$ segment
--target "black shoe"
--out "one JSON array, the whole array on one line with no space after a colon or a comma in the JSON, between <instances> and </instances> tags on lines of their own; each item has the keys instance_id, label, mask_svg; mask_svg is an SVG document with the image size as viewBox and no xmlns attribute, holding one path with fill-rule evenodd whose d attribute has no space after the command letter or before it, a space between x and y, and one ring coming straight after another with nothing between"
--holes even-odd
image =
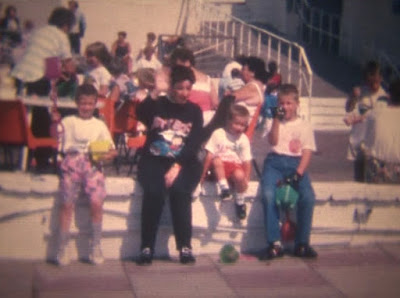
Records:
<instances>
[{"instance_id":1,"label":"black shoe","mask_svg":"<svg viewBox=\"0 0 400 298\"><path fill-rule=\"evenodd\" d=\"M241 204L241 205L235 203L235 208L237 217L242 220L246 218L247 213L246 210L246 206L245 204Z\"/></svg>"},{"instance_id":2,"label":"black shoe","mask_svg":"<svg viewBox=\"0 0 400 298\"><path fill-rule=\"evenodd\" d=\"M309 244L303 244L301 245L297 245L294 250L294 256L304 258L315 258L319 255L318 254Z\"/></svg>"},{"instance_id":3,"label":"black shoe","mask_svg":"<svg viewBox=\"0 0 400 298\"><path fill-rule=\"evenodd\" d=\"M148 247L144 247L146 248L143 248L137 260L136 259L136 264L139 265L148 265L152 264L153 254L150 248Z\"/></svg>"},{"instance_id":4,"label":"black shoe","mask_svg":"<svg viewBox=\"0 0 400 298\"><path fill-rule=\"evenodd\" d=\"M271 244L260 254L259 259L260 260L270 260L279 257L283 257L284 253L282 246L278 244Z\"/></svg>"},{"instance_id":5,"label":"black shoe","mask_svg":"<svg viewBox=\"0 0 400 298\"><path fill-rule=\"evenodd\" d=\"M195 263L196 260L192 253L192 251L190 248L186 247L182 247L181 251L180 249L179 257L180 263L184 264Z\"/></svg>"},{"instance_id":6,"label":"black shoe","mask_svg":"<svg viewBox=\"0 0 400 298\"><path fill-rule=\"evenodd\" d=\"M225 188L221 189L221 191L220 196L221 200L226 200L231 198L232 196L231 192L230 192L229 188Z\"/></svg>"}]
</instances>

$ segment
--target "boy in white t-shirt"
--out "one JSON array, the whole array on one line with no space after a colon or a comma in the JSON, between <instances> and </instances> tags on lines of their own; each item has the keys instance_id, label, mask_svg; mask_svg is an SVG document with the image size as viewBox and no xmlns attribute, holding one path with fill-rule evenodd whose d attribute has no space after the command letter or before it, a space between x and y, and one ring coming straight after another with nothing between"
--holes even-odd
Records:
<instances>
[{"instance_id":1,"label":"boy in white t-shirt","mask_svg":"<svg viewBox=\"0 0 400 298\"><path fill-rule=\"evenodd\" d=\"M90 210L92 227L91 248L89 257L89 261L94 264L100 264L104 261L101 251L100 245L102 225L103 202L106 195L104 174L102 170L102 162L112 160L117 154L112 138L108 129L104 122L98 119L93 116L96 106L98 93L94 86L90 84L83 84L77 88L76 99L78 115L73 115L63 118L60 125L59 134L61 152L63 156L60 166L60 194L61 200L60 209L58 243L58 250L56 258L56 262L60 265L65 265L69 264L68 245L69 231L71 223L74 206L82 189L88 197L90 201ZM100 145L105 148L94 149L95 144Z\"/></svg>"},{"instance_id":2,"label":"boy in white t-shirt","mask_svg":"<svg viewBox=\"0 0 400 298\"><path fill-rule=\"evenodd\" d=\"M234 105L229 108L228 120L225 128L220 128L214 131L205 147L207 154L205 159L203 172L200 183L202 183L211 165L221 190L221 198L225 199L231 196L231 192L229 186L228 181L230 181L232 186L235 199L235 207L238 218L243 219L246 217L246 206L244 202L244 193L247 189L251 171L251 163L252 157L249 139L244 133L247 127L249 120L249 111L244 106L238 105Z\"/></svg>"},{"instance_id":3,"label":"boy in white t-shirt","mask_svg":"<svg viewBox=\"0 0 400 298\"><path fill-rule=\"evenodd\" d=\"M371 112L378 107L387 107L388 95L382 86L382 76L380 66L376 61L369 61L366 65L363 71L364 82L363 85L354 87L349 97L346 102L346 115L344 119L345 124L351 127L349 138L349 142L347 158L348 159L353 161L354 176L354 180L360 182L365 182L365 171L366 157L363 149L365 137L368 135L366 120Z\"/></svg>"},{"instance_id":4,"label":"boy in white t-shirt","mask_svg":"<svg viewBox=\"0 0 400 298\"><path fill-rule=\"evenodd\" d=\"M306 170L311 160L312 152L316 150L314 135L313 130L309 122L304 121L297 116L297 111L299 104L299 95L296 86L289 84L284 84L279 88L278 97L278 107L275 111L273 121L268 133L268 141L271 146L270 151L265 160L262 177L262 200L264 208L264 221L267 237L267 248L260 256L260 260L267 260L283 256L283 248L281 242L279 219L279 209L276 204L276 191L279 180L288 182L298 191L299 195L296 214L297 220L297 226L295 240L294 256L300 257L313 258L317 257L317 253L309 244L315 198L315 194L311 185L311 181Z\"/></svg>"}]
</instances>

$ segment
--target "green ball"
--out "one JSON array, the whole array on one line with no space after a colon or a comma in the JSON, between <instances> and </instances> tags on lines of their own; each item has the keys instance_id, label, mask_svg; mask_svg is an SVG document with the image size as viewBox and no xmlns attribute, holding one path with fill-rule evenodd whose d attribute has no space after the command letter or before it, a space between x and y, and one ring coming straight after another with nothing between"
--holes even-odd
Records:
<instances>
[{"instance_id":1,"label":"green ball","mask_svg":"<svg viewBox=\"0 0 400 298\"><path fill-rule=\"evenodd\" d=\"M239 256L239 253L232 244L225 244L221 249L219 254L220 258L220 261L223 263L234 263L238 260Z\"/></svg>"}]
</instances>

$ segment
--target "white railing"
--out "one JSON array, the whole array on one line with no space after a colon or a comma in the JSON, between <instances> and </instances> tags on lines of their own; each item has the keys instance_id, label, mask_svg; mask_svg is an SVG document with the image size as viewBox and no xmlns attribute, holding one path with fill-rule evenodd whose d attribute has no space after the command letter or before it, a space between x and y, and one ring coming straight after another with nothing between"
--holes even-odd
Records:
<instances>
[{"instance_id":1,"label":"white railing","mask_svg":"<svg viewBox=\"0 0 400 298\"><path fill-rule=\"evenodd\" d=\"M312 87L313 73L304 49L299 44L281 37L273 33L249 24L221 10L218 6L200 1L193 1L193 6L191 10L191 17L195 19L199 25L198 34L204 36L208 36L205 47L209 47L213 48L220 54L231 57L240 54L257 56L265 60L267 63L272 60L276 61L280 72L283 76L286 82L297 84L301 95L311 97L312 93ZM222 37L231 36L235 37L236 46L234 46L228 41Z\"/></svg>"},{"instance_id":2,"label":"white railing","mask_svg":"<svg viewBox=\"0 0 400 298\"><path fill-rule=\"evenodd\" d=\"M388 54L384 51L382 50L377 52L377 59L381 67L384 77L385 80L389 83L395 79L400 79L400 60L397 58Z\"/></svg>"},{"instance_id":3,"label":"white railing","mask_svg":"<svg viewBox=\"0 0 400 298\"><path fill-rule=\"evenodd\" d=\"M337 14L327 12L322 9L310 6L307 0L300 0L295 3L295 9L299 18L300 25L299 30L300 39L305 43L321 48L325 48L328 52L339 53L339 46L341 39L341 33L340 28L341 24L341 16Z\"/></svg>"},{"instance_id":4,"label":"white railing","mask_svg":"<svg viewBox=\"0 0 400 298\"><path fill-rule=\"evenodd\" d=\"M303 43L307 43L314 46L325 49L329 52L343 56L352 57L356 54L362 60L357 60L362 63L373 59L379 62L383 69L387 69L391 70L393 78L400 78L400 73L399 69L400 63L399 58L390 55L385 51L376 47L374 43L369 42L363 45L361 53L354 53L352 36L341 33L341 17L339 14L329 13L319 8L312 7L307 0L295 0L295 9L298 15L300 24L300 39ZM340 52L340 48L344 49ZM340 46L347 45L346 47Z\"/></svg>"}]
</instances>

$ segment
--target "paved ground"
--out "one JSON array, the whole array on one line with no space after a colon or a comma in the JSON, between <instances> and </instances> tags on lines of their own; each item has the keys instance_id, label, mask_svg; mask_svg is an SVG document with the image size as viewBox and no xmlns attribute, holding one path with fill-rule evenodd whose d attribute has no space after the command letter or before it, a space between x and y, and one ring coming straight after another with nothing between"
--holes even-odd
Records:
<instances>
[{"instance_id":1,"label":"paved ground","mask_svg":"<svg viewBox=\"0 0 400 298\"><path fill-rule=\"evenodd\" d=\"M141 267L132 262L124 261L106 261L103 265L97 266L76 262L66 267L61 268L39 261L0 260L0 297L7 298L53 297L95 298L108 297L119 298L128 297L308 297L400 297L400 244L385 244L381 243L362 247L319 247L319 258L311 261L299 259L289 256L269 262L260 262L253 256L243 255L235 265L221 264L217 255L198 256L196 265L180 265L177 260L155 260L152 266Z\"/></svg>"}]
</instances>

